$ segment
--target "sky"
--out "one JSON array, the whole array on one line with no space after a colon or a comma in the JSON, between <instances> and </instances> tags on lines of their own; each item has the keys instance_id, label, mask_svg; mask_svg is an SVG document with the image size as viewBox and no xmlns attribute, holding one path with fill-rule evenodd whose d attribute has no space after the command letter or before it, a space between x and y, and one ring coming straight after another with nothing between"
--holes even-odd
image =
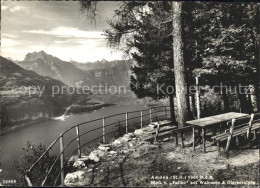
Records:
<instances>
[{"instance_id":1,"label":"sky","mask_svg":"<svg viewBox=\"0 0 260 188\"><path fill-rule=\"evenodd\" d=\"M107 46L107 41L102 34L105 29L109 29L109 26L106 22L107 19L112 18L114 11L118 6L118 2L98 2L97 8L98 12L98 15L96 19L96 26L85 14L80 12L79 2L75 1L2 1L1 12L1 55L16 60L23 60L26 54L34 52L43 51L66 61L88 62L92 62L103 59L112 60L123 58L123 53Z\"/></svg>"}]
</instances>

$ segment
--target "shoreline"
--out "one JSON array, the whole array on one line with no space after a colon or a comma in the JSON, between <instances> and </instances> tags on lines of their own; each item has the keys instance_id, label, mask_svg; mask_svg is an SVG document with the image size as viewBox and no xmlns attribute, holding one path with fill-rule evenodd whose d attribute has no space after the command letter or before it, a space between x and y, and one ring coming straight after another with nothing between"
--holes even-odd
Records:
<instances>
[{"instance_id":1,"label":"shoreline","mask_svg":"<svg viewBox=\"0 0 260 188\"><path fill-rule=\"evenodd\" d=\"M159 105L157 104L152 103L150 104L146 104L143 102L137 102L129 101L127 102L119 102L118 104L116 103L109 103L99 104L95 106L89 107L82 107L82 109L78 108L77 108L73 110L72 108L72 112L68 113L68 115L79 114L93 112L96 110L102 109L102 108L110 106L121 105L142 104L148 107L148 108L151 107ZM13 126L8 128L7 130L2 131L2 127L0 130L0 136L7 134L10 132L11 132L20 128L22 128L28 126L32 126L39 123L51 120L56 117L49 117L47 118L41 118L38 120L37 120L22 124Z\"/></svg>"},{"instance_id":2,"label":"shoreline","mask_svg":"<svg viewBox=\"0 0 260 188\"><path fill-rule=\"evenodd\" d=\"M28 126L32 126L42 122L47 122L45 121L54 120L51 118L55 118L53 117L50 117L46 118L41 118L37 120L26 123L24 123L19 125L11 126L6 130L2 131L2 128L0 129L1 133L0 131L0 136L7 134L20 128L26 127ZM94 112L96 110L102 109L104 107L110 106L114 106L118 104L107 103L106 104L102 104L95 106L97 107L92 107L87 109L78 111L74 111L68 114L69 115L85 113Z\"/></svg>"}]
</instances>

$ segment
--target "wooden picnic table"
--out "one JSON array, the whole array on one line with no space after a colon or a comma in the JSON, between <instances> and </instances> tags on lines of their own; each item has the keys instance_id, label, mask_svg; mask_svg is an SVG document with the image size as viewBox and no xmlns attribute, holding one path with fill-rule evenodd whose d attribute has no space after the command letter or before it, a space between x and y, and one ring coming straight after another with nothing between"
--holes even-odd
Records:
<instances>
[{"instance_id":1,"label":"wooden picnic table","mask_svg":"<svg viewBox=\"0 0 260 188\"><path fill-rule=\"evenodd\" d=\"M199 128L203 131L202 132L203 152L206 152L205 140L206 132L206 128L208 128L210 126L217 126L222 123L231 121L233 119L239 118L245 116L249 114L233 112L227 112L229 113L218 114L220 115L211 116L194 120L188 121L185 123L192 125L193 125L193 150L195 150L195 128ZM215 130L215 127L214 128Z\"/></svg>"}]
</instances>

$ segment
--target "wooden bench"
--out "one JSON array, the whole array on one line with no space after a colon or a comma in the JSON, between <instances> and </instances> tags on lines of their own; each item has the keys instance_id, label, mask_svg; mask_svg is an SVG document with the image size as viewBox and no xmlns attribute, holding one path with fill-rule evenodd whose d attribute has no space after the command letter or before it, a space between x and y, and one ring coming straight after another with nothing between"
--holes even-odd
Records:
<instances>
[{"instance_id":1,"label":"wooden bench","mask_svg":"<svg viewBox=\"0 0 260 188\"><path fill-rule=\"evenodd\" d=\"M179 127L173 125L173 123L168 123L164 124L159 124L155 126L154 127L155 131L153 132L151 136L148 137L144 140L148 141L152 140L157 141L158 138L161 137L174 134L175 138L176 144L178 144L178 139L177 134L180 133L181 133L181 143L182 147L184 147L183 140L183 131L187 130L192 128L192 126L186 126L181 128L177 128ZM168 126L169 126L170 124L170 127L165 127Z\"/></svg>"},{"instance_id":2,"label":"wooden bench","mask_svg":"<svg viewBox=\"0 0 260 188\"><path fill-rule=\"evenodd\" d=\"M250 135L250 134L253 130L256 139L257 130L260 128L260 113L257 114L252 114L241 118L235 119L233 119L231 125L230 129L225 131L225 132L212 137L213 141L217 143L217 148L219 152L220 150L220 142L227 140L226 148L225 151L228 152L230 144L232 137L236 137L236 141L238 145L239 143L238 135L239 136L244 135L248 140Z\"/></svg>"},{"instance_id":3,"label":"wooden bench","mask_svg":"<svg viewBox=\"0 0 260 188\"><path fill-rule=\"evenodd\" d=\"M252 132L254 133L254 137L256 140L257 136L257 131L260 130L260 113L256 113L254 116L253 123L252 121L252 126L250 132ZM246 136L249 138L249 135L250 133Z\"/></svg>"}]
</instances>

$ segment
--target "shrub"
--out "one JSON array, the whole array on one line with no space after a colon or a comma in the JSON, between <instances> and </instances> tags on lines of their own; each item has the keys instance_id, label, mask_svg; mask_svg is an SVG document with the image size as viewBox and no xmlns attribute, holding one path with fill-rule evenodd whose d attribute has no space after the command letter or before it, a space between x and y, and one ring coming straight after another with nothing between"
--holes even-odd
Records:
<instances>
[{"instance_id":1,"label":"shrub","mask_svg":"<svg viewBox=\"0 0 260 188\"><path fill-rule=\"evenodd\" d=\"M21 185L25 186L27 185L24 179L24 175L25 173L36 161L46 150L46 147L41 143L37 146L33 144L30 142L26 142L26 147L22 148L23 152L20 156L19 160L15 161L13 166L14 168L18 173L18 184ZM33 185L36 186L40 186L43 180L49 169L54 162L57 157L58 156L51 155L49 151L46 154L32 170L30 174L30 179ZM46 185L53 185L56 178L56 176L59 172L59 161L58 159L55 165L46 182Z\"/></svg>"}]
</instances>

